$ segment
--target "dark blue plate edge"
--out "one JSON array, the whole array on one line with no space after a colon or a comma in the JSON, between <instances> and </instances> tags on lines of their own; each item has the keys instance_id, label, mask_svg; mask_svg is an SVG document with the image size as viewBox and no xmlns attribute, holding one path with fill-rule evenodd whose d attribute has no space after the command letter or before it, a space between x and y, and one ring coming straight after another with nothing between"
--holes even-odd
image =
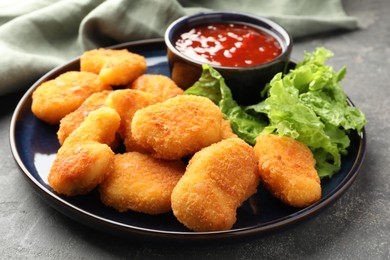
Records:
<instances>
[{"instance_id":1,"label":"dark blue plate edge","mask_svg":"<svg viewBox=\"0 0 390 260\"><path fill-rule=\"evenodd\" d=\"M37 180L31 174L22 161L17 150L15 140L15 130L17 121L25 106L36 87L58 70L78 61L80 57L74 59L51 70L41 77L23 96L16 107L11 120L10 127L10 144L12 153L17 164L24 176L33 187L35 192L47 202L51 206L65 215L89 227L109 233L126 237L139 235L146 238L183 239L191 241L202 240L214 240L224 238L240 238L263 234L267 234L285 227L289 227L317 214L326 208L340 197L350 186L356 178L365 156L366 148L366 133L364 128L362 129L357 157L348 173L333 191L316 203L292 214L257 226L223 231L209 232L196 232L164 231L138 227L124 224L106 219L86 211L69 203L45 187ZM139 46L153 44L164 45L163 39L156 39L143 40L126 43L123 43L109 47L115 49L136 47ZM352 101L348 98L349 103L353 105Z\"/></svg>"}]
</instances>

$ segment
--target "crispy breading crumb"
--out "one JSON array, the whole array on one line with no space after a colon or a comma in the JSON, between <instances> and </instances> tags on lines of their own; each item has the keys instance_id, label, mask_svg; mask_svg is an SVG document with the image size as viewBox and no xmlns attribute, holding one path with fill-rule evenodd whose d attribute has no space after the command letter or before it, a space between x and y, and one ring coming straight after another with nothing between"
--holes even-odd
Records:
<instances>
[{"instance_id":1,"label":"crispy breading crumb","mask_svg":"<svg viewBox=\"0 0 390 260\"><path fill-rule=\"evenodd\" d=\"M106 49L100 48L84 52L80 59L80 70L94 73L99 75L99 79L106 84L113 86L121 86L128 85L146 71L147 65L146 61L144 57L135 53L130 52L126 49L117 50L113 49Z\"/></svg>"},{"instance_id":2,"label":"crispy breading crumb","mask_svg":"<svg viewBox=\"0 0 390 260\"><path fill-rule=\"evenodd\" d=\"M172 209L174 214L178 220L191 230L198 231L214 231L231 229L236 220L236 210L243 202L256 192L259 181L257 164L257 160L252 147L239 138L229 138L207 147L196 153L191 159L184 175L177 184L172 193Z\"/></svg>"},{"instance_id":3,"label":"crispy breading crumb","mask_svg":"<svg viewBox=\"0 0 390 260\"><path fill-rule=\"evenodd\" d=\"M286 204L296 207L305 207L317 201L321 198L321 190L320 179L315 168L315 160L311 151L305 144L288 137L284 137L272 134L263 134L258 137L254 148L256 155L259 160L259 172L260 178L265 187L276 197Z\"/></svg>"},{"instance_id":4,"label":"crispy breading crumb","mask_svg":"<svg viewBox=\"0 0 390 260\"><path fill-rule=\"evenodd\" d=\"M114 171L105 180L100 186L99 190L101 195L102 202L106 205L114 208L121 212L132 210L149 214L158 214L165 213L171 210L171 192L185 171L185 164L180 161L166 161L154 158L149 155L143 154L136 152L128 152L130 153L119 154L115 155Z\"/></svg>"}]
</instances>

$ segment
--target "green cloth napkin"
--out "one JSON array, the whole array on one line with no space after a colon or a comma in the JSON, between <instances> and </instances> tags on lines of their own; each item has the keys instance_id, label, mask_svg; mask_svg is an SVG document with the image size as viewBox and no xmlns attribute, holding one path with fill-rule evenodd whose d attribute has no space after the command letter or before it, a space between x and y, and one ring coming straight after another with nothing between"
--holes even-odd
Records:
<instances>
[{"instance_id":1,"label":"green cloth napkin","mask_svg":"<svg viewBox=\"0 0 390 260\"><path fill-rule=\"evenodd\" d=\"M198 0L106 0L2 0L0 4L0 95L20 90L25 90L42 75L51 69L75 57L81 55L83 51L98 47L103 47L118 43L150 38L162 37L168 25L176 19L184 15L213 10L241 11L268 17L284 26L294 38L339 29L357 29L357 20L345 14L340 0L326 0L322 1L304 0L279 0L275 1L265 0Z\"/></svg>"}]
</instances>

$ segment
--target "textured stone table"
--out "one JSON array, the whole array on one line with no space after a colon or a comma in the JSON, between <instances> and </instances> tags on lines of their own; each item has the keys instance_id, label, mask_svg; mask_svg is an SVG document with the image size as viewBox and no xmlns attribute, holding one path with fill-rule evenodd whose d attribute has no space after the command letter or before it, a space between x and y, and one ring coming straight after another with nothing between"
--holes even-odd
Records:
<instances>
[{"instance_id":1,"label":"textured stone table","mask_svg":"<svg viewBox=\"0 0 390 260\"><path fill-rule=\"evenodd\" d=\"M346 64L349 72L343 82L346 92L356 105L363 110L368 120L367 131L367 149L365 161L356 180L343 196L332 205L315 217L292 228L268 235L229 243L197 244L179 244L171 243L160 245L150 242L123 239L95 231L68 218L47 205L33 190L20 172L12 156L9 146L9 126L13 110L23 93L19 93L0 97L0 259L107 259L118 258L141 259L177 258L194 259L204 258L217 259L302 259L390 259L390 100L390 15L390 0L349 0L344 3L348 13L359 18L361 29L353 32L342 32L315 36L297 40L293 52L293 58L302 59L304 50L311 51L318 46L325 46L335 52L335 57L330 62L337 70Z\"/></svg>"}]
</instances>

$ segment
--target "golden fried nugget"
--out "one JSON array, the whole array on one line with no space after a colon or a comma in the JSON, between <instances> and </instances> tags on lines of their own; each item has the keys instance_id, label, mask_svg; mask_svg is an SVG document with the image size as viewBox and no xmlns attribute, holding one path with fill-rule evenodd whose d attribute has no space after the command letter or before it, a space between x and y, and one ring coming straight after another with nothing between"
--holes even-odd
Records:
<instances>
[{"instance_id":1,"label":"golden fried nugget","mask_svg":"<svg viewBox=\"0 0 390 260\"><path fill-rule=\"evenodd\" d=\"M92 141L107 144L111 144L116 138L116 133L119 127L121 119L117 112L113 109L108 107L103 107L91 112L85 119L80 126L71 133L65 141L63 145L68 144L75 143L76 145L85 141Z\"/></svg>"},{"instance_id":2,"label":"golden fried nugget","mask_svg":"<svg viewBox=\"0 0 390 260\"><path fill-rule=\"evenodd\" d=\"M256 140L256 144L254 148L256 155L259 160L259 172L260 178L265 187L276 197L286 204L296 207L305 207L317 201L321 198L321 190L320 179L315 168L316 162L310 149L304 144L291 138L270 134L262 134Z\"/></svg>"},{"instance_id":3,"label":"golden fried nugget","mask_svg":"<svg viewBox=\"0 0 390 260\"><path fill-rule=\"evenodd\" d=\"M91 50L84 52L80 59L80 70L94 73L99 75L99 79L103 82L112 86L129 85L134 80L146 71L147 65L145 58L143 56L130 52L125 49L119 50L98 48L100 49Z\"/></svg>"},{"instance_id":4,"label":"golden fried nugget","mask_svg":"<svg viewBox=\"0 0 390 260\"><path fill-rule=\"evenodd\" d=\"M114 109L104 107L96 110L90 113L79 127L70 134L58 151L48 176L49 185L58 193L68 196L73 196L87 193L93 189L107 177L114 170L114 154L107 144L113 141L120 123L120 118Z\"/></svg>"},{"instance_id":5,"label":"golden fried nugget","mask_svg":"<svg viewBox=\"0 0 390 260\"><path fill-rule=\"evenodd\" d=\"M80 126L80 125L89 114L91 112L99 108L104 106L107 97L111 91L103 91L101 92L95 93L86 99L78 109L70 113L61 119L59 129L57 133L57 136L61 146L65 140L76 128Z\"/></svg>"},{"instance_id":6,"label":"golden fried nugget","mask_svg":"<svg viewBox=\"0 0 390 260\"><path fill-rule=\"evenodd\" d=\"M252 147L239 138L229 138L205 148L195 154L191 159L183 176L172 191L171 201L173 213L180 222L190 229L196 231L212 231L227 230L231 228L236 221L236 211L239 206L253 194L256 192L259 181L257 164L257 160Z\"/></svg>"},{"instance_id":7,"label":"golden fried nugget","mask_svg":"<svg viewBox=\"0 0 390 260\"><path fill-rule=\"evenodd\" d=\"M149 74L144 74L136 79L131 85L131 88L143 91L154 94L159 97L160 101L164 101L175 96L183 94L184 91L176 85L176 83L168 77L163 75Z\"/></svg>"},{"instance_id":8,"label":"golden fried nugget","mask_svg":"<svg viewBox=\"0 0 390 260\"><path fill-rule=\"evenodd\" d=\"M32 112L40 119L50 124L58 124L63 117L77 109L88 97L94 93L103 91L104 90L110 90L111 87L101 82L95 74L87 72L70 71L62 74L56 78L43 83L33 92L32 99Z\"/></svg>"},{"instance_id":9,"label":"golden fried nugget","mask_svg":"<svg viewBox=\"0 0 390 260\"><path fill-rule=\"evenodd\" d=\"M149 155L142 154L137 152L132 152L128 153L115 155L115 169L113 173L104 180L99 187L102 202L106 205L114 208L121 212L131 210L151 214L158 214L165 213L171 210L171 192L185 171L185 164L180 161L166 161L154 158Z\"/></svg>"},{"instance_id":10,"label":"golden fried nugget","mask_svg":"<svg viewBox=\"0 0 390 260\"><path fill-rule=\"evenodd\" d=\"M68 196L73 196L88 193L106 178L113 171L114 161L114 154L108 145L90 141L88 142L84 142L76 146L62 146L59 150L51 169L48 177L49 185L58 193Z\"/></svg>"},{"instance_id":11,"label":"golden fried nugget","mask_svg":"<svg viewBox=\"0 0 390 260\"><path fill-rule=\"evenodd\" d=\"M159 102L159 99L155 95L138 90L128 89L114 90L107 98L105 105L114 109L115 109L121 118L121 124L119 130L120 135L125 138L127 130L131 125L131 121L136 111L140 109Z\"/></svg>"},{"instance_id":12,"label":"golden fried nugget","mask_svg":"<svg viewBox=\"0 0 390 260\"><path fill-rule=\"evenodd\" d=\"M138 90L128 89L114 90L108 97L106 101L106 106L114 108L117 111L121 118L121 123L120 127L118 131L124 142L127 151L136 151L144 153L149 151L136 143L133 139L131 131L131 123L134 113L141 108L146 107L152 104L159 102L159 99L155 95Z\"/></svg>"},{"instance_id":13,"label":"golden fried nugget","mask_svg":"<svg viewBox=\"0 0 390 260\"><path fill-rule=\"evenodd\" d=\"M193 154L203 148L219 141L222 139L222 129L221 124L223 120L223 115L219 108L211 101L205 97L186 95L179 95L163 102L155 104L139 110L135 113L131 124L132 134L135 141L146 149L152 151L151 153L158 158L170 160L177 160L185 156Z\"/></svg>"}]
</instances>

